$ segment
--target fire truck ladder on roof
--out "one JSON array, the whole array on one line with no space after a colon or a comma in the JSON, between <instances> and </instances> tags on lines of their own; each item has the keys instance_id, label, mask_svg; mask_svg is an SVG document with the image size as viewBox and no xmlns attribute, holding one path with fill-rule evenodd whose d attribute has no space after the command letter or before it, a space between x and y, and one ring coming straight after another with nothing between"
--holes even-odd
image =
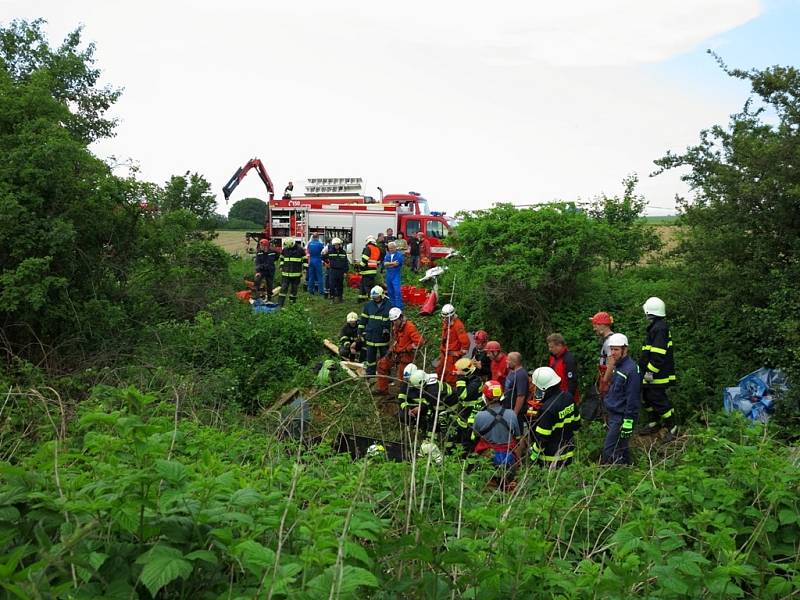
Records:
<instances>
[{"instance_id":1,"label":"fire truck ladder on roof","mask_svg":"<svg viewBox=\"0 0 800 600\"><path fill-rule=\"evenodd\" d=\"M308 196L344 196L363 195L364 189L363 179L359 177L349 177L347 178L311 178L307 180L305 187L305 194Z\"/></svg>"}]
</instances>

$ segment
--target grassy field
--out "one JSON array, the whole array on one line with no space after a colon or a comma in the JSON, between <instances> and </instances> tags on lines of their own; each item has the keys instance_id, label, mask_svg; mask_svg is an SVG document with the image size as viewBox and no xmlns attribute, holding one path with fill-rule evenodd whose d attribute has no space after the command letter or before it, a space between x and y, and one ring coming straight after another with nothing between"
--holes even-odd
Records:
<instances>
[{"instance_id":1,"label":"grassy field","mask_svg":"<svg viewBox=\"0 0 800 600\"><path fill-rule=\"evenodd\" d=\"M215 242L228 252L233 253L245 254L247 247L245 240L245 231L218 231L218 236L215 240ZM252 243L250 247L255 247Z\"/></svg>"}]
</instances>

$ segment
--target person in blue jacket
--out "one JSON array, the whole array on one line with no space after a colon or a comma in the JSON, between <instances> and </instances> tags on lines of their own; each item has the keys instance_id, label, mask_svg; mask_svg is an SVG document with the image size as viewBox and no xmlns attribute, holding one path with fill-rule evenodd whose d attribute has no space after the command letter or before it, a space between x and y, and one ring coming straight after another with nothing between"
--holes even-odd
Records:
<instances>
[{"instance_id":1,"label":"person in blue jacket","mask_svg":"<svg viewBox=\"0 0 800 600\"><path fill-rule=\"evenodd\" d=\"M608 416L608 429L602 452L601 462L605 464L631 464L629 448L629 440L633 432L634 424L639 415L641 380L638 366L628 354L628 339L624 334L616 333L609 337L610 356L608 358L607 368L614 371L604 401Z\"/></svg>"},{"instance_id":2,"label":"person in blue jacket","mask_svg":"<svg viewBox=\"0 0 800 600\"><path fill-rule=\"evenodd\" d=\"M396 242L392 241L387 244L387 250L383 262L386 272L386 280L387 294L393 306L399 308L403 309L403 303L401 295L401 272L404 260L403 254L397 250Z\"/></svg>"},{"instance_id":3,"label":"person in blue jacket","mask_svg":"<svg viewBox=\"0 0 800 600\"><path fill-rule=\"evenodd\" d=\"M324 293L323 266L322 263L322 252L325 246L320 240L318 234L314 233L307 247L309 258L308 293L313 294L317 293L321 295Z\"/></svg>"}]
</instances>

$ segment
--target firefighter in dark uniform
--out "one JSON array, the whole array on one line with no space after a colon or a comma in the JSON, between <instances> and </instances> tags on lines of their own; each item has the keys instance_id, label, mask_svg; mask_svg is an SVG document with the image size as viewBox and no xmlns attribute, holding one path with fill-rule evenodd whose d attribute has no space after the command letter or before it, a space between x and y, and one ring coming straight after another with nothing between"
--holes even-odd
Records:
<instances>
[{"instance_id":1,"label":"firefighter in dark uniform","mask_svg":"<svg viewBox=\"0 0 800 600\"><path fill-rule=\"evenodd\" d=\"M340 333L339 344L339 356L344 359L359 362L363 359L363 343L359 335L358 323L359 319L358 313L353 312L349 312L346 318L346 322Z\"/></svg>"},{"instance_id":2,"label":"firefighter in dark uniform","mask_svg":"<svg viewBox=\"0 0 800 600\"><path fill-rule=\"evenodd\" d=\"M639 433L645 435L655 433L664 426L668 431L668 436L674 436L677 431L674 410L667 396L667 389L675 383L676 379L671 336L665 317L666 313L665 303L657 297L651 297L644 303L643 308L646 317L650 321L639 361L639 369L642 374L642 402L647 422Z\"/></svg>"},{"instance_id":3,"label":"firefighter in dark uniform","mask_svg":"<svg viewBox=\"0 0 800 600\"><path fill-rule=\"evenodd\" d=\"M327 254L327 261L329 269L328 273L329 281L329 295L332 302L343 302L344 277L349 269L349 262L347 254L343 248L343 244L341 238L334 238L331 243L331 248Z\"/></svg>"},{"instance_id":4,"label":"firefighter in dark uniform","mask_svg":"<svg viewBox=\"0 0 800 600\"><path fill-rule=\"evenodd\" d=\"M532 372L531 378L534 388L534 395L541 403L532 433L533 439L531 450L531 461L549 469L561 468L571 463L575 452L574 434L580 427L580 415L572 394L567 390L562 390L562 378L550 367L539 367Z\"/></svg>"},{"instance_id":5,"label":"firefighter in dark uniform","mask_svg":"<svg viewBox=\"0 0 800 600\"><path fill-rule=\"evenodd\" d=\"M284 306L286 299L288 293L293 303L297 301L298 289L302 275L303 268L307 260L306 255L302 247L291 238L287 238L284 243L284 247L281 253L280 260L280 266L282 279L279 297L279 305Z\"/></svg>"},{"instance_id":6,"label":"firefighter in dark uniform","mask_svg":"<svg viewBox=\"0 0 800 600\"><path fill-rule=\"evenodd\" d=\"M274 239L271 245L267 239L261 239L259 242L259 249L255 256L255 266L254 289L254 294L259 296L262 282L266 283L266 297L269 301L272 299L274 283L274 278L276 270L276 264L280 257L278 250L278 242Z\"/></svg>"},{"instance_id":7,"label":"firefighter in dark uniform","mask_svg":"<svg viewBox=\"0 0 800 600\"><path fill-rule=\"evenodd\" d=\"M435 373L428 374L421 370L415 370L409 377L406 401L400 403L401 410L400 415L401 422L410 427L419 427L419 429L432 432L441 429L442 413L447 407L453 393L452 387L445 382L440 382ZM437 420L436 414L437 404L440 415Z\"/></svg>"},{"instance_id":8,"label":"firefighter in dark uniform","mask_svg":"<svg viewBox=\"0 0 800 600\"><path fill-rule=\"evenodd\" d=\"M392 307L391 302L385 298L383 289L379 286L374 286L370 291L371 300L365 304L360 317L359 326L359 333L364 341L366 348L365 366L367 377L376 375L377 361L387 353L390 337L391 325L389 319L389 312Z\"/></svg>"},{"instance_id":9,"label":"firefighter in dark uniform","mask_svg":"<svg viewBox=\"0 0 800 600\"><path fill-rule=\"evenodd\" d=\"M473 427L475 416L484 406L482 391L483 382L474 361L465 357L455 362L455 370L457 378L453 398L450 403L457 407L457 411L455 419L457 427L456 436L456 441L462 445L466 453L471 453L478 438L474 434Z\"/></svg>"}]
</instances>

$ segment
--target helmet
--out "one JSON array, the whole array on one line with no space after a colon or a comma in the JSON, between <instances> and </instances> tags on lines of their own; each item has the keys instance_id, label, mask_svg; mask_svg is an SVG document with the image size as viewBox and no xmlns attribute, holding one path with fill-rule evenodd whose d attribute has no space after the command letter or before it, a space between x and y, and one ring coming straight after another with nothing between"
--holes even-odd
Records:
<instances>
[{"instance_id":1,"label":"helmet","mask_svg":"<svg viewBox=\"0 0 800 600\"><path fill-rule=\"evenodd\" d=\"M441 315L443 318L447 318L451 317L455 315L455 307L451 304L448 303L443 306L441 310Z\"/></svg>"},{"instance_id":2,"label":"helmet","mask_svg":"<svg viewBox=\"0 0 800 600\"><path fill-rule=\"evenodd\" d=\"M608 345L611 347L617 347L628 346L628 340L626 335L620 333L616 333L609 336L608 341Z\"/></svg>"},{"instance_id":3,"label":"helmet","mask_svg":"<svg viewBox=\"0 0 800 600\"><path fill-rule=\"evenodd\" d=\"M483 330L479 330L475 332L474 337L475 341L480 343L488 341L488 333Z\"/></svg>"},{"instance_id":4,"label":"helmet","mask_svg":"<svg viewBox=\"0 0 800 600\"><path fill-rule=\"evenodd\" d=\"M418 457L423 458L430 456L433 462L437 464L442 464L443 460L442 452L437 446L436 444L431 441L425 441L420 446L418 452Z\"/></svg>"},{"instance_id":5,"label":"helmet","mask_svg":"<svg viewBox=\"0 0 800 600\"><path fill-rule=\"evenodd\" d=\"M406 381L410 379L411 375L415 372L419 370L417 366L413 363L409 363L404 369L402 377Z\"/></svg>"},{"instance_id":6,"label":"helmet","mask_svg":"<svg viewBox=\"0 0 800 600\"><path fill-rule=\"evenodd\" d=\"M592 324L612 325L614 321L612 316L609 312L602 311L598 312L590 318Z\"/></svg>"},{"instance_id":7,"label":"helmet","mask_svg":"<svg viewBox=\"0 0 800 600\"><path fill-rule=\"evenodd\" d=\"M425 379L425 384L427 385L431 385L437 383L438 379L438 377L436 373L427 373Z\"/></svg>"},{"instance_id":8,"label":"helmet","mask_svg":"<svg viewBox=\"0 0 800 600\"><path fill-rule=\"evenodd\" d=\"M375 285L370 291L370 297L374 298L377 297L382 297L384 293L384 291L382 287Z\"/></svg>"},{"instance_id":9,"label":"helmet","mask_svg":"<svg viewBox=\"0 0 800 600\"><path fill-rule=\"evenodd\" d=\"M375 243L375 237L371 235L368 235L366 239L366 243Z\"/></svg>"},{"instance_id":10,"label":"helmet","mask_svg":"<svg viewBox=\"0 0 800 600\"><path fill-rule=\"evenodd\" d=\"M358 321L359 317L357 313L355 312L349 312L346 317L346 321L349 322Z\"/></svg>"},{"instance_id":11,"label":"helmet","mask_svg":"<svg viewBox=\"0 0 800 600\"><path fill-rule=\"evenodd\" d=\"M423 370L418 369L412 373L409 378L409 386L414 387L418 387L424 384L426 379L427 375Z\"/></svg>"},{"instance_id":12,"label":"helmet","mask_svg":"<svg viewBox=\"0 0 800 600\"><path fill-rule=\"evenodd\" d=\"M491 380L484 383L482 390L483 396L488 400L495 400L501 398L503 394L503 389L501 385L497 380Z\"/></svg>"},{"instance_id":13,"label":"helmet","mask_svg":"<svg viewBox=\"0 0 800 600\"><path fill-rule=\"evenodd\" d=\"M367 458L375 459L376 458L386 458L386 449L382 444L378 443L372 443L367 449L365 454Z\"/></svg>"},{"instance_id":14,"label":"helmet","mask_svg":"<svg viewBox=\"0 0 800 600\"><path fill-rule=\"evenodd\" d=\"M337 237L336 237L332 239L331 243L334 245L340 245L343 243L341 239Z\"/></svg>"},{"instance_id":15,"label":"helmet","mask_svg":"<svg viewBox=\"0 0 800 600\"><path fill-rule=\"evenodd\" d=\"M666 317L666 310L665 303L660 299L656 297L649 297L645 302L643 306L644 313L647 315L651 315L661 317Z\"/></svg>"},{"instance_id":16,"label":"helmet","mask_svg":"<svg viewBox=\"0 0 800 600\"><path fill-rule=\"evenodd\" d=\"M500 352L501 350L501 346L499 342L495 341L490 341L485 345L485 350L488 352Z\"/></svg>"},{"instance_id":17,"label":"helmet","mask_svg":"<svg viewBox=\"0 0 800 600\"><path fill-rule=\"evenodd\" d=\"M390 309L389 314L389 319L390 321L394 321L398 319L402 314L402 310L398 307L394 307Z\"/></svg>"},{"instance_id":18,"label":"helmet","mask_svg":"<svg viewBox=\"0 0 800 600\"><path fill-rule=\"evenodd\" d=\"M295 240L292 238L288 238L284 240L283 241L283 246L287 248L292 247L295 245Z\"/></svg>"},{"instance_id":19,"label":"helmet","mask_svg":"<svg viewBox=\"0 0 800 600\"><path fill-rule=\"evenodd\" d=\"M461 358L456 361L454 371L459 375L470 375L474 372L476 368L474 364L471 359L467 358Z\"/></svg>"},{"instance_id":20,"label":"helmet","mask_svg":"<svg viewBox=\"0 0 800 600\"><path fill-rule=\"evenodd\" d=\"M259 245L265 247L266 247L269 245L269 241L265 238L263 238L259 240Z\"/></svg>"},{"instance_id":21,"label":"helmet","mask_svg":"<svg viewBox=\"0 0 800 600\"><path fill-rule=\"evenodd\" d=\"M540 390L546 390L560 383L562 378L550 367L540 367L532 371L531 376L533 384Z\"/></svg>"}]
</instances>

